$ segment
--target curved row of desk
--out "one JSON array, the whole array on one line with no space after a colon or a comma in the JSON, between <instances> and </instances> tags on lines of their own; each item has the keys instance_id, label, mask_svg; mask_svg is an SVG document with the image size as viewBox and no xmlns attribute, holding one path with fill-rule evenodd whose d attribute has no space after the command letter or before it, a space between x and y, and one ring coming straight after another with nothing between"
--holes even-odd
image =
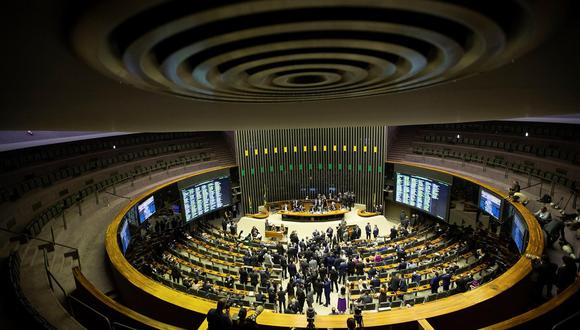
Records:
<instances>
[{"instance_id":1,"label":"curved row of desk","mask_svg":"<svg viewBox=\"0 0 580 330\"><path fill-rule=\"evenodd\" d=\"M429 322L436 328L451 328L459 320L467 320L471 322L463 328L477 328L495 323L525 312L528 304L513 297L527 297L529 293L529 283L525 280L531 269L531 261L523 255L513 266L497 278L474 290L407 308L396 309L386 312L367 313L364 317L365 327L377 327L391 325L393 329L416 329L426 327ZM187 294L164 285L142 274L125 259L118 241L118 232L125 213L142 199L154 192L175 182L205 173L225 169L217 166L216 168L186 175L146 192L126 206L115 218L107 229L105 242L106 250L120 295L127 306L156 320L186 328L196 327L203 323L207 311L215 306L215 302ZM520 214L528 227L528 243L524 254L540 256L543 250L543 234L533 215L522 204L510 202ZM306 315L279 314L266 310L256 319L261 328L285 328L306 326ZM350 315L321 315L316 317L316 326L320 328L346 328L346 320ZM404 163L408 165L446 173L475 183L506 199L506 193L476 180L445 171L411 163Z\"/></svg>"}]
</instances>

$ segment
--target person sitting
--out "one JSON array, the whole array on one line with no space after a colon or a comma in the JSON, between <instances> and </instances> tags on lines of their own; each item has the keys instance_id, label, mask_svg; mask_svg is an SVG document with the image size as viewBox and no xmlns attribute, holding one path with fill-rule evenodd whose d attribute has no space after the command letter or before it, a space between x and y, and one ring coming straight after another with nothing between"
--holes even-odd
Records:
<instances>
[{"instance_id":1,"label":"person sitting","mask_svg":"<svg viewBox=\"0 0 580 330\"><path fill-rule=\"evenodd\" d=\"M382 286L379 293L378 299L379 303L383 303L388 301L388 297L386 288L383 286Z\"/></svg>"},{"instance_id":2,"label":"person sitting","mask_svg":"<svg viewBox=\"0 0 580 330\"><path fill-rule=\"evenodd\" d=\"M266 298L262 291L260 290L255 296L256 303L257 302L265 302Z\"/></svg>"},{"instance_id":3,"label":"person sitting","mask_svg":"<svg viewBox=\"0 0 580 330\"><path fill-rule=\"evenodd\" d=\"M514 201L518 202L525 206L526 205L529 203L529 198L524 194L520 192L515 192L511 195L513 200Z\"/></svg>"},{"instance_id":4,"label":"person sitting","mask_svg":"<svg viewBox=\"0 0 580 330\"><path fill-rule=\"evenodd\" d=\"M541 209L534 213L534 216L535 214L537 220L542 224L546 224L551 218L551 214L548 210L546 206L543 206Z\"/></svg>"},{"instance_id":5,"label":"person sitting","mask_svg":"<svg viewBox=\"0 0 580 330\"><path fill-rule=\"evenodd\" d=\"M380 283L381 284L379 279L375 276L373 276L370 283L371 285L371 287L375 288L373 289L377 289L380 287Z\"/></svg>"},{"instance_id":6,"label":"person sitting","mask_svg":"<svg viewBox=\"0 0 580 330\"><path fill-rule=\"evenodd\" d=\"M519 181L515 180L516 181L513 181L512 185L509 189L510 192L516 193L520 192L521 187L520 186Z\"/></svg>"},{"instance_id":7,"label":"person sitting","mask_svg":"<svg viewBox=\"0 0 580 330\"><path fill-rule=\"evenodd\" d=\"M363 304L367 304L372 303L373 299L369 294L368 290L366 291L364 291L364 292L359 299L359 302Z\"/></svg>"},{"instance_id":8,"label":"person sitting","mask_svg":"<svg viewBox=\"0 0 580 330\"><path fill-rule=\"evenodd\" d=\"M412 274L411 278L411 282L418 283L421 281L421 275L419 274L415 271Z\"/></svg>"},{"instance_id":9,"label":"person sitting","mask_svg":"<svg viewBox=\"0 0 580 330\"><path fill-rule=\"evenodd\" d=\"M368 272L368 276L372 278L373 277L377 274L377 270L373 267L371 267Z\"/></svg>"}]
</instances>

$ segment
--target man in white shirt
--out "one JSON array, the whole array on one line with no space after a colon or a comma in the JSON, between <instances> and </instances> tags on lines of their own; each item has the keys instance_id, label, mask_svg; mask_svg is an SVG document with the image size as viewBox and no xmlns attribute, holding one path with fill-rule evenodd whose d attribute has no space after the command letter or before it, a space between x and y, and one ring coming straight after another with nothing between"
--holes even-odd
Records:
<instances>
[{"instance_id":1,"label":"man in white shirt","mask_svg":"<svg viewBox=\"0 0 580 330\"><path fill-rule=\"evenodd\" d=\"M551 214L545 206L541 208L541 209L534 213L534 214L539 222L543 224L543 223L547 223L551 218Z\"/></svg>"}]
</instances>

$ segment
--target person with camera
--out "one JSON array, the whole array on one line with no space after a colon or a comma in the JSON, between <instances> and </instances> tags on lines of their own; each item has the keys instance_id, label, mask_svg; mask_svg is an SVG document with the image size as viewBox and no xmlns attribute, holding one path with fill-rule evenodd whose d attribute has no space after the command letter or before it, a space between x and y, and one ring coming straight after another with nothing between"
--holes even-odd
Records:
<instances>
[{"instance_id":1,"label":"person with camera","mask_svg":"<svg viewBox=\"0 0 580 330\"><path fill-rule=\"evenodd\" d=\"M308 307L306 311L307 325L307 329L315 329L314 321L315 319L316 313L313 307Z\"/></svg>"},{"instance_id":2,"label":"person with camera","mask_svg":"<svg viewBox=\"0 0 580 330\"><path fill-rule=\"evenodd\" d=\"M359 305L355 307L354 315L354 319L356 324L356 328L359 329L363 329L364 327L362 312L362 310Z\"/></svg>"}]
</instances>

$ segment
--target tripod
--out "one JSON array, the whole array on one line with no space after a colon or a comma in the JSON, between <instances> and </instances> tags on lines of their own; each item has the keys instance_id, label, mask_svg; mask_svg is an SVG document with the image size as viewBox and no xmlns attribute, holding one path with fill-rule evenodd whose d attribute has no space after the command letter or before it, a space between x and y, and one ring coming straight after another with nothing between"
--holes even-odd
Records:
<instances>
[{"instance_id":1,"label":"tripod","mask_svg":"<svg viewBox=\"0 0 580 330\"><path fill-rule=\"evenodd\" d=\"M570 195L564 206L562 208L560 212L560 214L564 215L565 213L565 211L570 201L572 200L572 208L575 209L576 209L577 199L577 191L575 190L571 190L570 193Z\"/></svg>"}]
</instances>

